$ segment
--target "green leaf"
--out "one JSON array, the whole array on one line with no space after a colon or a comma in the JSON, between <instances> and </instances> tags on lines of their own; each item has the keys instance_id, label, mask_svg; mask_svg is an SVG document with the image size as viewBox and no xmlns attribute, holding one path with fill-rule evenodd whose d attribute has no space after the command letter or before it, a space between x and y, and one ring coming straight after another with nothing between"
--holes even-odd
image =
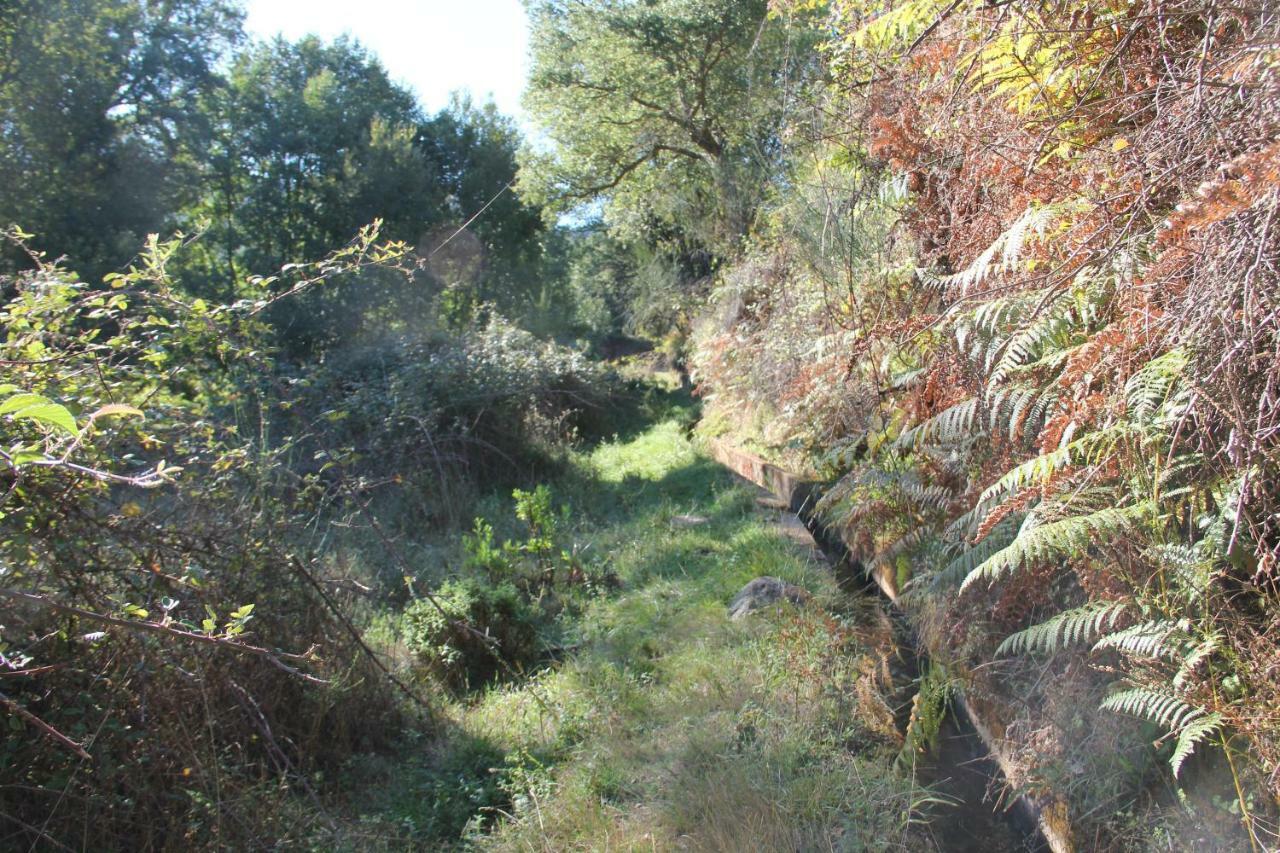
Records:
<instances>
[{"instance_id":1,"label":"green leaf","mask_svg":"<svg viewBox=\"0 0 1280 853\"><path fill-rule=\"evenodd\" d=\"M47 403L51 402L48 398L33 393L25 392L13 395L0 404L0 415L9 414L17 411L34 404Z\"/></svg>"},{"instance_id":2,"label":"green leaf","mask_svg":"<svg viewBox=\"0 0 1280 853\"><path fill-rule=\"evenodd\" d=\"M1211 737L1219 731L1223 724L1223 719L1220 714L1214 712L1193 720L1185 725L1179 733L1176 743L1174 752L1170 759L1170 766L1175 777L1179 775L1182 765L1191 754L1199 743Z\"/></svg>"},{"instance_id":3,"label":"green leaf","mask_svg":"<svg viewBox=\"0 0 1280 853\"><path fill-rule=\"evenodd\" d=\"M75 419L67 408L59 404L48 402L32 404L12 413L13 418L29 420L72 434L77 433L77 427Z\"/></svg>"}]
</instances>

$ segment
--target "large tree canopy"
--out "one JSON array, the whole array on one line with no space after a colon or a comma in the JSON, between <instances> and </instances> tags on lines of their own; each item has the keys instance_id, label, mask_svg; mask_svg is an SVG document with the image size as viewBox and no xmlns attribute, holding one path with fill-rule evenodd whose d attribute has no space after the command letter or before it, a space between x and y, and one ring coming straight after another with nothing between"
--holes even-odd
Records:
<instances>
[{"instance_id":1,"label":"large tree canopy","mask_svg":"<svg viewBox=\"0 0 1280 853\"><path fill-rule=\"evenodd\" d=\"M570 205L604 195L610 199L608 215L614 225L637 230L660 226L699 231L705 243L732 241L748 227L767 180L778 164L781 115L797 79L790 41L797 33L768 18L766 0L531 0L533 62L526 105L548 133L550 150L526 151L523 189L533 197Z\"/></svg>"},{"instance_id":2,"label":"large tree canopy","mask_svg":"<svg viewBox=\"0 0 1280 853\"><path fill-rule=\"evenodd\" d=\"M69 255L79 270L90 275L118 266L136 252L146 233L159 227L167 210L188 184L181 167L183 147L199 137L203 121L196 104L198 93L215 84L217 66L227 49L240 39L240 11L226 0L158 0L0 0L0 205L0 223L16 223L37 235L36 246Z\"/></svg>"},{"instance_id":3,"label":"large tree canopy","mask_svg":"<svg viewBox=\"0 0 1280 853\"><path fill-rule=\"evenodd\" d=\"M544 225L540 210L511 191L517 172L517 152L522 140L512 120L500 114L491 103L478 107L466 98L458 98L421 127L416 141L433 170L434 176L447 195L445 199L445 225L422 241L422 250L430 255L465 223L480 254L469 278L445 282L453 288L455 307L468 313L481 303L493 304L510 316L523 315L545 308L547 281L543 264ZM441 265L428 264L443 273Z\"/></svg>"}]
</instances>

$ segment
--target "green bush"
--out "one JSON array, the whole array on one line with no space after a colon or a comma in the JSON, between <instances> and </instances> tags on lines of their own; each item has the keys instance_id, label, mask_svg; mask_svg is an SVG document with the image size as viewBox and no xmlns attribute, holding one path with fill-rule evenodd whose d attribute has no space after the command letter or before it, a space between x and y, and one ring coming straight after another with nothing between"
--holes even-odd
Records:
<instances>
[{"instance_id":1,"label":"green bush","mask_svg":"<svg viewBox=\"0 0 1280 853\"><path fill-rule=\"evenodd\" d=\"M509 670L519 670L535 660L538 647L536 630L541 614L514 585L508 582L493 584L482 578L467 577L446 581L430 599L416 599L405 610L406 644L428 669L455 687L475 687L491 682Z\"/></svg>"}]
</instances>

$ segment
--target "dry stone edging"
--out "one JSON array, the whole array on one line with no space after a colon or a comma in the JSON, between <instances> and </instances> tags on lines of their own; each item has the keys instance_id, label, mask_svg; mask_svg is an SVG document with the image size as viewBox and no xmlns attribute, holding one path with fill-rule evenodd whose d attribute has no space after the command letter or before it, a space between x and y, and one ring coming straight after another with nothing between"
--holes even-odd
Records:
<instances>
[{"instance_id":1,"label":"dry stone edging","mask_svg":"<svg viewBox=\"0 0 1280 853\"><path fill-rule=\"evenodd\" d=\"M798 476L760 458L713 437L705 442L712 458L741 477L771 492L801 518L811 530L816 529L808 516L819 484L811 480ZM1019 795L1014 803L1037 829L1052 853L1076 853L1076 849L1065 802L1058 798L1042 799ZM994 735L993 718L980 714L962 693L955 698L958 712L970 723L1007 780L1012 775L1013 764L1004 746ZM895 576L887 571L866 573L894 606L901 609ZM856 550L841 531L826 530L827 535L834 534L856 560Z\"/></svg>"}]
</instances>

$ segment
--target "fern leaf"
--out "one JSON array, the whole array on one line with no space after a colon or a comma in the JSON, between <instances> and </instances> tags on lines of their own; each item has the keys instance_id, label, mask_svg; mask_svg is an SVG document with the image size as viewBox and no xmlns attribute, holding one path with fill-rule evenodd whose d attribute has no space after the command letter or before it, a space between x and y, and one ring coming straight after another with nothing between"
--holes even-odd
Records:
<instances>
[{"instance_id":1,"label":"fern leaf","mask_svg":"<svg viewBox=\"0 0 1280 853\"><path fill-rule=\"evenodd\" d=\"M921 582L928 582L933 588L960 583L976 567L999 551L1007 547L1016 537L1021 520L1021 514L1006 519L995 526L982 541L976 545L965 549L941 570L921 577Z\"/></svg>"},{"instance_id":2,"label":"fern leaf","mask_svg":"<svg viewBox=\"0 0 1280 853\"><path fill-rule=\"evenodd\" d=\"M1107 648L1115 649L1125 653L1151 658L1175 658L1179 652L1178 648L1169 642L1170 637L1181 632L1178 624L1165 620L1153 620L1133 626L1105 636L1098 640L1093 647L1095 651Z\"/></svg>"},{"instance_id":3,"label":"fern leaf","mask_svg":"<svg viewBox=\"0 0 1280 853\"><path fill-rule=\"evenodd\" d=\"M1175 348L1148 362L1132 375L1125 385L1126 403L1131 414L1139 418L1149 417L1161 408L1188 363L1188 355L1180 348Z\"/></svg>"},{"instance_id":4,"label":"fern leaf","mask_svg":"<svg viewBox=\"0 0 1280 853\"><path fill-rule=\"evenodd\" d=\"M925 485L918 483L904 483L900 490L903 496L924 510L945 511L954 497L954 490L940 485Z\"/></svg>"},{"instance_id":5,"label":"fern leaf","mask_svg":"<svg viewBox=\"0 0 1280 853\"><path fill-rule=\"evenodd\" d=\"M989 300L973 309L972 316L975 327L993 338L997 336L1000 329L1018 321L1025 313L1033 297L1027 294L1020 294L1012 297L1005 297Z\"/></svg>"},{"instance_id":6,"label":"fern leaf","mask_svg":"<svg viewBox=\"0 0 1280 853\"><path fill-rule=\"evenodd\" d=\"M961 592L980 580L993 581L1016 570L1026 564L1084 549L1093 541L1117 536L1152 514L1153 507L1150 501L1125 507L1110 507L1080 516L1074 516L1050 523L1030 526L1024 522L1023 529L1009 546L994 554L971 572L961 585Z\"/></svg>"},{"instance_id":7,"label":"fern leaf","mask_svg":"<svg viewBox=\"0 0 1280 853\"><path fill-rule=\"evenodd\" d=\"M1224 723L1220 714L1213 712L1197 718L1184 725L1178 735L1174 751L1170 759L1170 767L1175 777L1177 777L1184 762L1193 752L1196 746L1219 731Z\"/></svg>"},{"instance_id":8,"label":"fern leaf","mask_svg":"<svg viewBox=\"0 0 1280 853\"><path fill-rule=\"evenodd\" d=\"M1127 609L1124 602L1105 601L1092 603L1060 613L1041 623L1015 633L1006 638L997 649L997 655L1034 653L1038 652L1050 654L1068 646L1084 642L1100 634L1106 629L1113 626L1118 618Z\"/></svg>"},{"instance_id":9,"label":"fern leaf","mask_svg":"<svg viewBox=\"0 0 1280 853\"><path fill-rule=\"evenodd\" d=\"M962 438L969 437L977 420L978 398L971 398L952 406L914 427L904 432L899 440L899 446L917 447L927 442L940 443L952 443Z\"/></svg>"},{"instance_id":10,"label":"fern leaf","mask_svg":"<svg viewBox=\"0 0 1280 853\"><path fill-rule=\"evenodd\" d=\"M1042 352L1062 349L1071 344L1072 331L1081 327L1079 321L1073 322L1071 317L1074 307L1071 290L1063 290L1054 297L1035 320L1016 332L1001 348L999 361L989 367L989 384L1002 383L1015 368L1030 361ZM1059 343L1053 348L1052 343Z\"/></svg>"},{"instance_id":11,"label":"fern leaf","mask_svg":"<svg viewBox=\"0 0 1280 853\"><path fill-rule=\"evenodd\" d=\"M1004 232L1000 235L965 269L953 275L941 278L943 285L955 289L962 296L967 295L971 289L992 275L1015 267L1022 257L1029 236L1041 237L1064 210L1064 205L1046 205L1029 208Z\"/></svg>"},{"instance_id":12,"label":"fern leaf","mask_svg":"<svg viewBox=\"0 0 1280 853\"><path fill-rule=\"evenodd\" d=\"M1143 688L1133 688L1109 696L1100 704L1103 709L1140 718L1162 726L1171 732L1180 730L1193 721L1206 716L1204 711L1189 704L1175 696Z\"/></svg>"},{"instance_id":13,"label":"fern leaf","mask_svg":"<svg viewBox=\"0 0 1280 853\"><path fill-rule=\"evenodd\" d=\"M1215 632L1198 644L1187 654L1182 663L1172 682L1175 688L1181 688L1189 677L1193 674L1198 665L1212 655L1218 648L1221 642L1221 635Z\"/></svg>"},{"instance_id":14,"label":"fern leaf","mask_svg":"<svg viewBox=\"0 0 1280 853\"><path fill-rule=\"evenodd\" d=\"M874 557L867 566L868 571L873 571L888 563L894 563L899 556L916 549L933 535L933 530L927 526L920 526L898 539Z\"/></svg>"},{"instance_id":15,"label":"fern leaf","mask_svg":"<svg viewBox=\"0 0 1280 853\"><path fill-rule=\"evenodd\" d=\"M979 498L979 502L992 502L1010 492L1021 489L1033 484L1046 482L1055 474L1073 464L1091 464L1099 462L1109 456L1122 438L1132 433L1134 428L1129 424L1119 423L1103 429L1093 431L1052 451L1031 459L1013 468L985 490Z\"/></svg>"},{"instance_id":16,"label":"fern leaf","mask_svg":"<svg viewBox=\"0 0 1280 853\"><path fill-rule=\"evenodd\" d=\"M1029 432L1038 431L1038 426L1033 429L1027 429L1038 422L1036 411L1044 412L1044 406L1040 402L1045 395L1053 396L1054 392L1050 389L1006 386L997 390L991 398L990 406L989 429L993 432L1000 428L1006 431L1011 441L1017 441L1020 437L1026 438Z\"/></svg>"},{"instance_id":17,"label":"fern leaf","mask_svg":"<svg viewBox=\"0 0 1280 853\"><path fill-rule=\"evenodd\" d=\"M1143 688L1135 688L1114 694L1103 701L1101 705L1103 709L1134 716L1162 726L1178 736L1170 762L1171 769L1176 778L1187 758L1194 752L1195 747L1220 730L1225 722L1218 712L1209 712L1189 704L1175 696Z\"/></svg>"}]
</instances>

